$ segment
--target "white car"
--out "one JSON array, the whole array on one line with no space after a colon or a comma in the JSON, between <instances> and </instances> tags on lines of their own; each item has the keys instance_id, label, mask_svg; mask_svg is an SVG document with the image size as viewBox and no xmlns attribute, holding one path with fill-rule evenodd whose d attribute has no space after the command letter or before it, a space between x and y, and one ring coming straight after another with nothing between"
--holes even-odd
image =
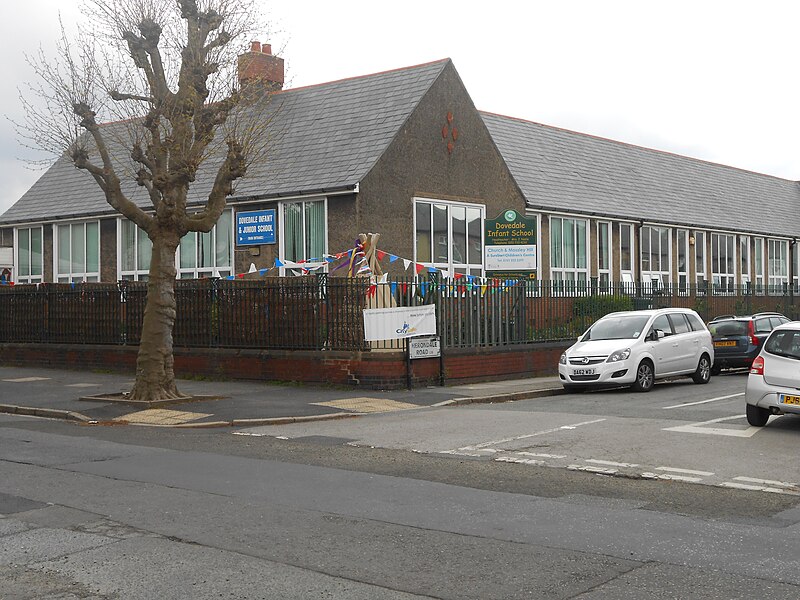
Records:
<instances>
[{"instance_id":1,"label":"white car","mask_svg":"<svg viewBox=\"0 0 800 600\"><path fill-rule=\"evenodd\" d=\"M679 376L691 376L696 383L703 384L710 380L714 354L711 334L697 313L691 309L670 308L665 309L619 312L609 314L596 321L559 359L559 376L565 390L608 385L630 385L634 390L645 392L651 389L656 379Z\"/></svg>"},{"instance_id":2,"label":"white car","mask_svg":"<svg viewBox=\"0 0 800 600\"><path fill-rule=\"evenodd\" d=\"M753 361L747 381L745 395L747 420L750 425L758 427L764 426L771 415L780 415L789 413L800 414L800 322L795 321L780 325L773 330L763 346L760 353Z\"/></svg>"}]
</instances>

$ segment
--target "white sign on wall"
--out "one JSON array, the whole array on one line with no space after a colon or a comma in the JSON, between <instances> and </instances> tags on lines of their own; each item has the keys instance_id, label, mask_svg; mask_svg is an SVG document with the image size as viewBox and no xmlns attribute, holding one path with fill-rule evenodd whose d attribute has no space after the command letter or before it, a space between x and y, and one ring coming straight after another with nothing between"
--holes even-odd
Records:
<instances>
[{"instance_id":1,"label":"white sign on wall","mask_svg":"<svg viewBox=\"0 0 800 600\"><path fill-rule=\"evenodd\" d=\"M364 318L365 341L373 341L407 338L424 335L436 335L436 326L435 305L426 305L415 307L407 307L368 309L363 310Z\"/></svg>"},{"instance_id":2,"label":"white sign on wall","mask_svg":"<svg viewBox=\"0 0 800 600\"><path fill-rule=\"evenodd\" d=\"M485 270L534 270L537 268L536 245L487 245L485 248Z\"/></svg>"},{"instance_id":3,"label":"white sign on wall","mask_svg":"<svg viewBox=\"0 0 800 600\"><path fill-rule=\"evenodd\" d=\"M409 359L432 358L441 356L440 339L438 336L422 336L408 339Z\"/></svg>"}]
</instances>

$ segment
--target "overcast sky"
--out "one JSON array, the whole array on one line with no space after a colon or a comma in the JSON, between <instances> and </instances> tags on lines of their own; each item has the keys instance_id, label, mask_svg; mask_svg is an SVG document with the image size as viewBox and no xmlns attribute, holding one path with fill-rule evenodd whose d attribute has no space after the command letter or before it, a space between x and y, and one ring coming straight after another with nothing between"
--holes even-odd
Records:
<instances>
[{"instance_id":1,"label":"overcast sky","mask_svg":"<svg viewBox=\"0 0 800 600\"><path fill-rule=\"evenodd\" d=\"M274 32L260 40L281 49L292 88L451 57L477 108L794 180L800 180L800 118L798 114L800 1L675 0L667 1L562 0L429 1L379 2L372 0L265 0ZM78 0L29 0L4 4L0 40L3 91L0 95L0 113L15 118L22 114L16 88L31 75L23 55L51 45L57 34L59 10L67 23L79 19ZM0 214L14 203L40 175L19 159L28 155L5 118L0 124L0 161L5 183L0 194Z\"/></svg>"}]
</instances>

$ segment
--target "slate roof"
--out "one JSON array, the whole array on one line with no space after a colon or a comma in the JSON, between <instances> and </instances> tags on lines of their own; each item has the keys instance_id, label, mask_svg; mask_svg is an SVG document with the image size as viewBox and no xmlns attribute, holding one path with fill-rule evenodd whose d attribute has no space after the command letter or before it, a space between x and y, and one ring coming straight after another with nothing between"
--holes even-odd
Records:
<instances>
[{"instance_id":1,"label":"slate roof","mask_svg":"<svg viewBox=\"0 0 800 600\"><path fill-rule=\"evenodd\" d=\"M246 177L239 181L231 201L244 198L282 196L346 189L356 185L369 171L385 150L428 90L450 61L446 59L421 65L275 93L259 118L272 119L266 160L251 164ZM76 169L68 158L60 157L20 199L0 217L0 223L16 223L114 213L96 183L86 172ZM202 168L190 190L190 202L202 202L213 181L215 161L211 160ZM149 198L143 190L127 178L123 183L123 191L140 206L150 208ZM107 134L125 134L130 123L104 125ZM128 153L121 144L113 152L124 163Z\"/></svg>"},{"instance_id":2,"label":"slate roof","mask_svg":"<svg viewBox=\"0 0 800 600\"><path fill-rule=\"evenodd\" d=\"M800 233L800 183L588 135L509 117L483 112L481 116L530 207L534 209L641 220L670 224L774 235L793 236Z\"/></svg>"}]
</instances>

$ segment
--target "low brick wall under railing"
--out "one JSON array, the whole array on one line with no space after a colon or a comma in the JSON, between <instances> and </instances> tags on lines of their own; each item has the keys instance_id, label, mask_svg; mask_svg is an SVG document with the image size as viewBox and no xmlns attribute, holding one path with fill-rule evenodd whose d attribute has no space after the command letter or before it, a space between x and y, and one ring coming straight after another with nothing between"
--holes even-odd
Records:
<instances>
[{"instance_id":1,"label":"low brick wall under railing","mask_svg":"<svg viewBox=\"0 0 800 600\"><path fill-rule=\"evenodd\" d=\"M378 389L401 389L407 386L407 365L404 353L395 351L352 352L332 351L270 351L211 348L203 349L180 349L175 349L175 370L179 378L201 377L340 385ZM559 356L569 344L565 342L482 348L445 350L443 361L445 384L457 384L556 375ZM15 344L0 344L0 365L122 372L134 375L137 347L127 346L44 344ZM411 378L413 387L436 385L440 383L440 359L432 358L411 361Z\"/></svg>"}]
</instances>

